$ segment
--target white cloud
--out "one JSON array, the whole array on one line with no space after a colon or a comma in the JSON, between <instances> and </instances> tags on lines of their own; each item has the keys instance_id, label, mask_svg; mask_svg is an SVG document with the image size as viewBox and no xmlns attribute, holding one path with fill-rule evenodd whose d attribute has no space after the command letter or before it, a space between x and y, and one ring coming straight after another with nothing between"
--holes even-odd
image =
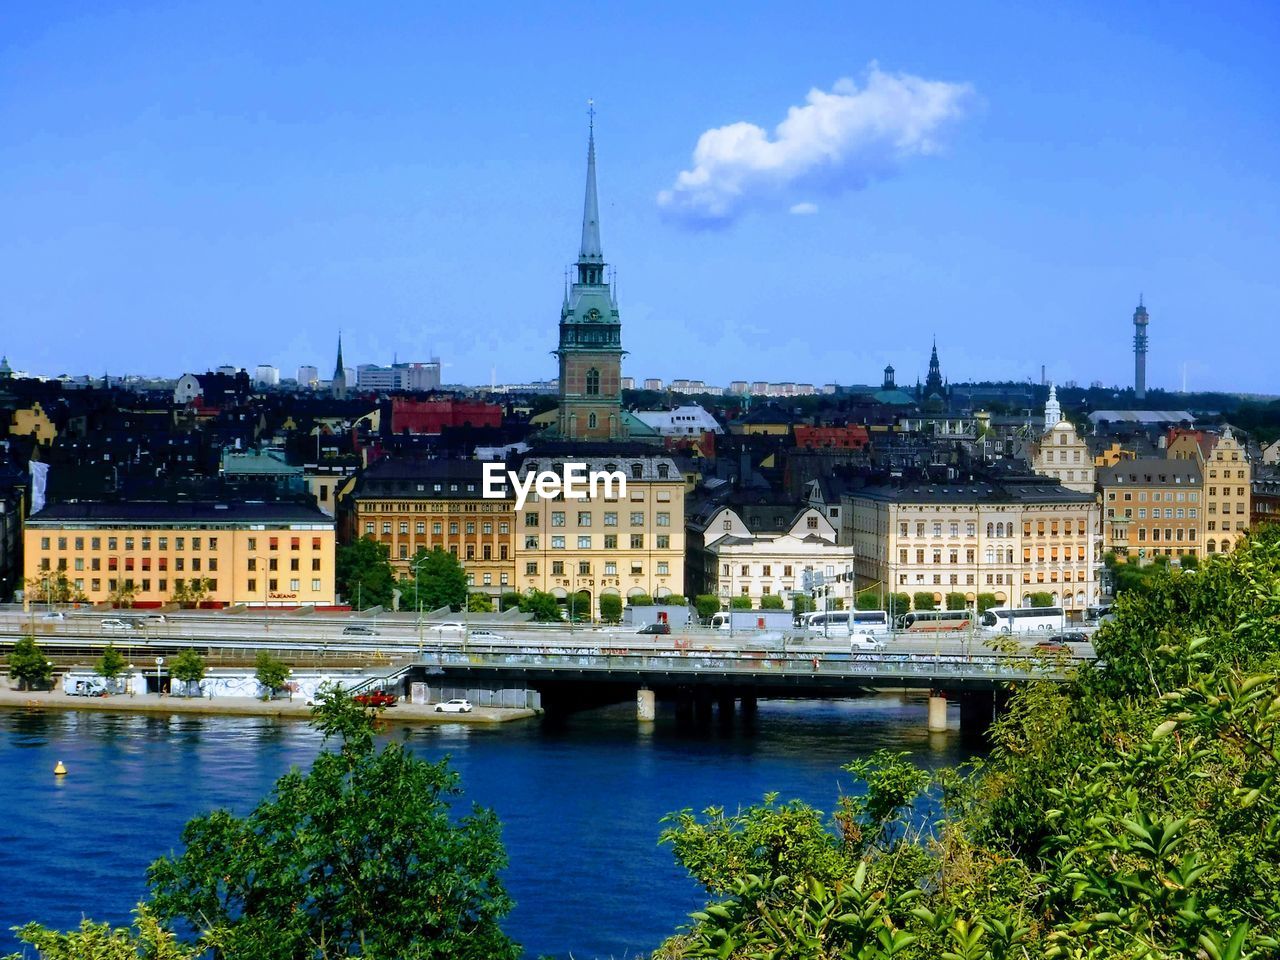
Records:
<instances>
[{"instance_id":1,"label":"white cloud","mask_svg":"<svg viewBox=\"0 0 1280 960\"><path fill-rule=\"evenodd\" d=\"M851 78L838 80L829 92L811 89L803 105L789 108L786 118L776 126L772 138L762 127L743 121L708 130L700 136L693 154L693 168L679 173L672 188L659 193L658 204L667 215L698 225L717 225L732 221L746 208L801 187L834 191L862 188L872 179L889 175L908 157L936 153L941 127L959 117L972 93L970 85L927 80L908 74L890 74L871 63L861 89ZM796 203L791 212L811 212L797 209L812 204Z\"/></svg>"},{"instance_id":2,"label":"white cloud","mask_svg":"<svg viewBox=\"0 0 1280 960\"><path fill-rule=\"evenodd\" d=\"M817 205L811 202L801 202L792 205L789 209L789 212L794 215L807 215L816 214L819 209Z\"/></svg>"}]
</instances>

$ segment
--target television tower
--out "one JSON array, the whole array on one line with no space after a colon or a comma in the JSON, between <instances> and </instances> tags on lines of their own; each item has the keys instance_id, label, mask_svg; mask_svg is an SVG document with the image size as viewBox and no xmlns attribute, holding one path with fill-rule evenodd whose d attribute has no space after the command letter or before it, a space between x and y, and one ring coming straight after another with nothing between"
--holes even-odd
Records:
<instances>
[{"instance_id":1,"label":"television tower","mask_svg":"<svg viewBox=\"0 0 1280 960\"><path fill-rule=\"evenodd\" d=\"M1147 328L1149 318L1140 294L1140 302L1133 315L1134 333L1135 379L1135 400L1145 400L1146 390L1146 359L1148 343Z\"/></svg>"}]
</instances>

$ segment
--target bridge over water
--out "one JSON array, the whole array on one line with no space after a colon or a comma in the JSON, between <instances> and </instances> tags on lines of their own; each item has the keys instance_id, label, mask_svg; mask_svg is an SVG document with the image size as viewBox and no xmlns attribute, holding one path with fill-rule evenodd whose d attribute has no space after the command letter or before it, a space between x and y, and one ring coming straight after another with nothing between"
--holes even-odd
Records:
<instances>
[{"instance_id":1,"label":"bridge over water","mask_svg":"<svg viewBox=\"0 0 1280 960\"><path fill-rule=\"evenodd\" d=\"M661 651L621 649L491 649L484 650L436 649L389 672L384 682L420 680L439 688L521 687L539 691L548 710L564 709L636 697L638 719L652 720L658 699L675 701L678 709L707 713L715 703L722 712L733 710L737 702L750 711L760 697L803 698L838 698L891 689L918 689L930 691L929 729L945 729L948 699L960 702L962 726L987 725L1000 707L1010 685L1036 680L1060 681L1089 659L1070 656L1024 653L1007 655L879 651L862 653L693 650Z\"/></svg>"}]
</instances>

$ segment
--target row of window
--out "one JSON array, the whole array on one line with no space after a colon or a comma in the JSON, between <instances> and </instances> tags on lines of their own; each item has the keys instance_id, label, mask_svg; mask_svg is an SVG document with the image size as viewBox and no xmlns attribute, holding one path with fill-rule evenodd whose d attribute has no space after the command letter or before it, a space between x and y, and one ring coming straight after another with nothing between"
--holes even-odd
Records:
<instances>
[{"instance_id":1,"label":"row of window","mask_svg":"<svg viewBox=\"0 0 1280 960\"><path fill-rule=\"evenodd\" d=\"M1087 523L1084 518L1077 519L1022 521L1023 536L1041 536L1071 536L1074 528L1076 535L1085 535ZM987 522L985 535L989 538L1013 537L1016 529L1015 522ZM969 521L964 524L964 537L969 538L977 537L977 522ZM948 537L954 539L960 536L961 523L953 521L947 524ZM932 538L942 538L944 523L934 521L931 526ZM910 537L911 523L900 520L898 533L900 537ZM925 538L927 526L926 522L915 522L915 538Z\"/></svg>"},{"instance_id":2,"label":"row of window","mask_svg":"<svg viewBox=\"0 0 1280 960\"><path fill-rule=\"evenodd\" d=\"M645 534L629 534L629 549L638 550L645 549ZM577 550L593 550L594 537L590 535L578 535L577 540ZM553 535L549 537L551 550L566 549L567 538L563 535ZM654 548L660 550L670 549L670 535L660 534L654 537ZM603 538L603 549L610 550L619 549L618 535L606 534ZM525 550L538 550L540 542L539 535L525 535Z\"/></svg>"},{"instance_id":3,"label":"row of window","mask_svg":"<svg viewBox=\"0 0 1280 960\"><path fill-rule=\"evenodd\" d=\"M139 582L131 578L124 578L123 582L116 578L107 578L107 591L113 593L122 588L127 592L138 592L147 593L151 592L153 582L151 578L141 578ZM215 593L218 588L218 580L205 578L200 581L203 585L206 593ZM90 578L90 593L101 593L103 582L101 578ZM166 577L156 580L156 592L165 593L169 592L169 582ZM76 591L85 592L85 580L77 577L73 582ZM175 589L183 589L185 582L184 578L175 578L174 583Z\"/></svg>"},{"instance_id":4,"label":"row of window","mask_svg":"<svg viewBox=\"0 0 1280 960\"><path fill-rule=\"evenodd\" d=\"M1150 500L1154 502L1190 502L1195 503L1199 502L1199 491L1176 492L1172 491L1151 491ZM1148 499L1148 491L1142 490L1137 492L1136 501L1145 503ZM1126 503L1135 499L1133 493L1125 491L1122 498ZM1117 497L1115 491L1108 491L1107 497L1108 501L1115 501Z\"/></svg>"},{"instance_id":5,"label":"row of window","mask_svg":"<svg viewBox=\"0 0 1280 960\"><path fill-rule=\"evenodd\" d=\"M1246 487L1236 487L1236 496L1246 496ZM1222 489L1222 495L1226 497L1231 495L1231 488L1225 485ZM1208 488L1208 495L1212 497L1217 495L1217 487L1212 486Z\"/></svg>"},{"instance_id":6,"label":"row of window","mask_svg":"<svg viewBox=\"0 0 1280 960\"><path fill-rule=\"evenodd\" d=\"M1167 542L1178 541L1186 541L1193 542L1197 541L1196 528L1183 528L1163 528L1163 540ZM1113 529L1113 540L1122 541L1127 541L1129 537L1128 527L1118 526ZM1155 527L1150 529L1150 539L1154 542L1162 541L1162 528ZM1138 527L1136 539L1139 542L1146 542L1148 530L1146 527Z\"/></svg>"},{"instance_id":7,"label":"row of window","mask_svg":"<svg viewBox=\"0 0 1280 960\"><path fill-rule=\"evenodd\" d=\"M428 542L419 545L428 551L438 549L446 550L455 556L459 556L459 548L457 544L451 544L446 547L443 543L433 542ZM494 558L493 546L486 544L481 547L479 559L491 562ZM403 561L410 559L410 544L401 543L398 548L398 559ZM465 548L465 560L472 561L477 560L477 547L473 544L467 544ZM509 548L506 544L499 546L497 560L502 561L509 560Z\"/></svg>"},{"instance_id":8,"label":"row of window","mask_svg":"<svg viewBox=\"0 0 1280 960\"><path fill-rule=\"evenodd\" d=\"M630 526L643 528L647 523L646 513L642 511L631 511L629 515ZM550 526L555 527L565 527L567 523L567 514L563 511L550 511ZM602 516L602 525L606 527L619 527L619 513L615 511L605 511ZM584 528L593 526L593 513L589 511L579 511L576 518L578 527ZM671 526L671 514L667 511L659 511L654 514L654 526ZM530 511L525 514L525 527L530 528L538 527L540 523L540 515L538 511Z\"/></svg>"},{"instance_id":9,"label":"row of window","mask_svg":"<svg viewBox=\"0 0 1280 960\"><path fill-rule=\"evenodd\" d=\"M593 567L591 561L578 561L577 566L577 576L593 576ZM666 576L670 574L670 564L666 561L658 561L655 565L655 575ZM603 564L604 572L601 576L617 576L617 561L608 561ZM565 566L563 561L553 561L551 565L551 576L564 576ZM630 573L634 576L641 576L644 572L642 561L630 561ZM526 561L525 566L525 575L534 576L538 574L538 561Z\"/></svg>"},{"instance_id":10,"label":"row of window","mask_svg":"<svg viewBox=\"0 0 1280 960\"><path fill-rule=\"evenodd\" d=\"M984 562L988 564L1004 562L1014 563L1014 551L1011 547L1004 550L989 548L984 553ZM916 549L914 553L915 564L925 564L927 556L931 556L932 564L939 565L943 562L943 550L936 549L927 555L925 549ZM1073 548L1069 546L1060 547L1055 545L1048 548L1048 558L1053 561L1064 560L1071 560ZM959 564L959 550L949 550L946 554L948 564ZM964 563L973 564L976 560L976 550L968 547L965 551ZM911 552L907 549L899 549L899 564L907 564L911 562L910 557ZM1086 547L1078 544L1074 549L1076 560L1084 560L1086 556ZM1026 545L1023 549L1023 562L1032 561L1032 547ZM1037 560L1042 561L1046 560L1046 547L1035 547Z\"/></svg>"},{"instance_id":11,"label":"row of window","mask_svg":"<svg viewBox=\"0 0 1280 960\"><path fill-rule=\"evenodd\" d=\"M1087 576L1083 570L1067 570L1063 571L1051 570L1046 576L1046 572L1039 572L1034 575L1035 582L1042 583L1046 582L1057 583L1060 579L1064 582L1086 582ZM908 574L899 574L898 583L902 587L910 582L918 584L944 585L943 575L935 574L928 581L925 574L914 574L914 581L910 581ZM1013 585L1013 574L987 574L985 578L986 585L990 586ZM945 584L953 586L961 586L960 575L950 574ZM965 574L963 586L975 586L975 574ZM1033 582L1033 575L1030 571L1022 573L1022 583L1028 584Z\"/></svg>"},{"instance_id":12,"label":"row of window","mask_svg":"<svg viewBox=\"0 0 1280 960\"><path fill-rule=\"evenodd\" d=\"M115 536L102 537L98 536L69 538L65 536L52 537L43 536L40 541L41 550L49 551L55 541L57 551L67 551L70 545L77 552L84 552L87 541L90 551L101 551L104 538L109 551L119 550L121 541L125 551L141 550L151 551L154 538L156 550L170 550L170 536L119 537ZM174 551L186 551L189 538L191 551L217 551L219 537L185 536L172 537ZM301 549L303 537L289 537L289 548L293 550ZM268 537L268 549L279 550L282 537ZM258 547L256 537L248 537L246 541L246 549L255 551ZM322 538L314 536L311 540L311 550L321 550Z\"/></svg>"},{"instance_id":13,"label":"row of window","mask_svg":"<svg viewBox=\"0 0 1280 960\"><path fill-rule=\"evenodd\" d=\"M479 530L485 535L493 535L494 525L491 521L481 522L478 527L476 521L467 521L461 527L459 521L449 521L448 526L449 535L458 535L460 530L464 528L467 535L474 535ZM376 535L378 524L373 521L366 521L364 531L366 536ZM410 533L410 521L399 521L397 529L400 535L405 536ZM418 535L426 535L426 521L419 520L414 523L414 532ZM443 521L434 521L431 525L431 534L442 535L444 526ZM500 521L497 525L499 535L506 535L510 533L510 525L508 521ZM390 521L382 521L381 532L384 536L392 534L394 524Z\"/></svg>"}]
</instances>

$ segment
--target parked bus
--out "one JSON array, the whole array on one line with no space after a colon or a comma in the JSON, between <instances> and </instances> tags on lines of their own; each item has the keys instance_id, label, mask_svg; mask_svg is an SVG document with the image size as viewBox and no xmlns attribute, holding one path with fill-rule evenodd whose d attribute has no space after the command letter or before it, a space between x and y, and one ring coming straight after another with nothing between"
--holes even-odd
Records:
<instances>
[{"instance_id":1,"label":"parked bus","mask_svg":"<svg viewBox=\"0 0 1280 960\"><path fill-rule=\"evenodd\" d=\"M833 636L847 636L851 633L850 620L850 613L846 611L830 611L806 614L803 624L805 630L809 633Z\"/></svg>"},{"instance_id":2,"label":"parked bus","mask_svg":"<svg viewBox=\"0 0 1280 960\"><path fill-rule=\"evenodd\" d=\"M906 631L923 632L958 631L970 628L976 621L973 610L957 610L911 611L898 619L899 628Z\"/></svg>"},{"instance_id":3,"label":"parked bus","mask_svg":"<svg viewBox=\"0 0 1280 960\"><path fill-rule=\"evenodd\" d=\"M1060 632L1065 629L1065 615L1062 607L1029 607L1027 608L991 608L984 613L981 620L983 627L996 629L1003 633L1021 633L1040 630Z\"/></svg>"},{"instance_id":4,"label":"parked bus","mask_svg":"<svg viewBox=\"0 0 1280 960\"><path fill-rule=\"evenodd\" d=\"M860 633L889 633L891 623L888 613L883 610L856 610L852 612L850 624L851 632Z\"/></svg>"}]
</instances>

